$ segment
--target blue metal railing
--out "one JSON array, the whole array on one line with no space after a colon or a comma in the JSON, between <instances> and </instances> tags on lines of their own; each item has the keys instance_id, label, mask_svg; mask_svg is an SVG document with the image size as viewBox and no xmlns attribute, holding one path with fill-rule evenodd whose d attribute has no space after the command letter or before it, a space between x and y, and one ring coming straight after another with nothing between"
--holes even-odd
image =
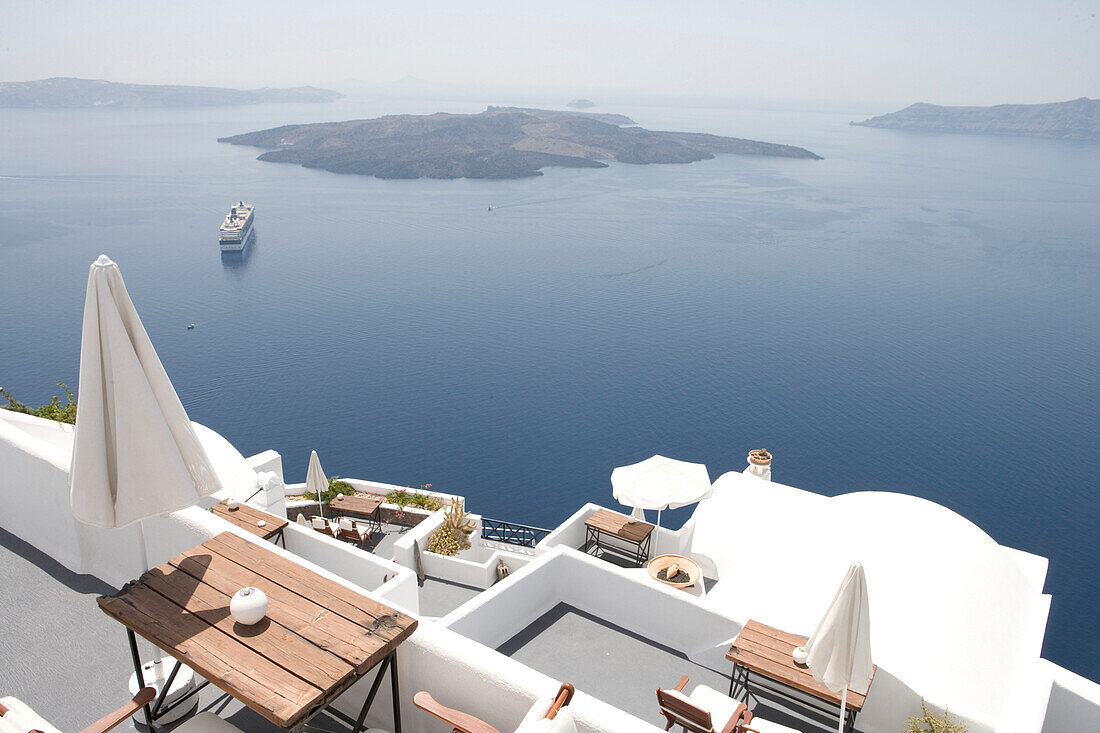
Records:
<instances>
[{"instance_id":1,"label":"blue metal railing","mask_svg":"<svg viewBox=\"0 0 1100 733\"><path fill-rule=\"evenodd\" d=\"M550 530L532 527L514 523L491 519L483 517L481 521L482 530L481 534L483 539L493 541L524 546L533 548L539 542L549 534Z\"/></svg>"}]
</instances>

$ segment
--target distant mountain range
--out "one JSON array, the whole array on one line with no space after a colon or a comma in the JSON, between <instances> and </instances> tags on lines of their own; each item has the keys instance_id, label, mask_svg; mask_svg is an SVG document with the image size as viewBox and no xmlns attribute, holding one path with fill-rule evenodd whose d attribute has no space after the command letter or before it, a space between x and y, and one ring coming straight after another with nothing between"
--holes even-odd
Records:
<instances>
[{"instance_id":1,"label":"distant mountain range","mask_svg":"<svg viewBox=\"0 0 1100 733\"><path fill-rule=\"evenodd\" d=\"M234 106L270 102L330 102L344 97L337 92L310 86L290 88L266 88L251 90L241 90L218 87L131 84L89 79L60 77L26 82L0 82L0 107L13 108L152 107Z\"/></svg>"},{"instance_id":2,"label":"distant mountain range","mask_svg":"<svg viewBox=\"0 0 1100 733\"><path fill-rule=\"evenodd\" d=\"M549 166L596 168L607 167L602 159L635 164L664 163L687 163L712 158L719 153L819 159L814 153L799 147L697 133L661 132L642 129L626 116L491 106L480 114L393 115L374 119L287 126L222 138L218 141L269 149L258 160L289 163L336 172L368 175L386 179L433 178L480 178L501 179L540 175L540 169Z\"/></svg>"},{"instance_id":3,"label":"distant mountain range","mask_svg":"<svg viewBox=\"0 0 1100 733\"><path fill-rule=\"evenodd\" d=\"M1018 105L1009 104L986 107L943 106L921 103L914 104L900 111L872 118L852 125L882 128L984 134L1022 135L1077 140L1100 140L1100 100L1083 98L1057 103Z\"/></svg>"}]
</instances>

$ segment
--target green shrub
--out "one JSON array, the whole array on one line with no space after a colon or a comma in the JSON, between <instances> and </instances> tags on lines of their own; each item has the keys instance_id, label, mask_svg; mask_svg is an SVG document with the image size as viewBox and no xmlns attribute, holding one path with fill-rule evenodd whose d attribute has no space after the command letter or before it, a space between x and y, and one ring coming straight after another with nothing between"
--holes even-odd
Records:
<instances>
[{"instance_id":1,"label":"green shrub","mask_svg":"<svg viewBox=\"0 0 1100 733\"><path fill-rule=\"evenodd\" d=\"M921 702L922 712L921 717L909 717L903 733L968 733L967 727L956 720L953 720L946 710L942 715L928 708L923 698Z\"/></svg>"},{"instance_id":2,"label":"green shrub","mask_svg":"<svg viewBox=\"0 0 1100 733\"><path fill-rule=\"evenodd\" d=\"M31 407L15 399L11 394L5 393L8 402L6 409L47 419L70 424L75 424L77 407L76 399L69 388L63 382L57 384L63 389L67 396L67 404L62 405L58 396L53 396L47 404L36 408Z\"/></svg>"},{"instance_id":3,"label":"green shrub","mask_svg":"<svg viewBox=\"0 0 1100 733\"><path fill-rule=\"evenodd\" d=\"M321 501L326 502L330 502L338 495L353 495L357 493L351 485L344 481L339 480L339 476L331 476L328 481L328 487L322 494ZM308 491L303 494L306 499L316 501L319 497L313 492Z\"/></svg>"},{"instance_id":4,"label":"green shrub","mask_svg":"<svg viewBox=\"0 0 1100 733\"><path fill-rule=\"evenodd\" d=\"M414 491L408 491L404 489L398 489L387 494L385 498L386 502L399 506L402 510L408 506L412 506L430 511L434 511L442 507L441 502L432 496ZM427 484L425 488L431 487L431 484Z\"/></svg>"}]
</instances>

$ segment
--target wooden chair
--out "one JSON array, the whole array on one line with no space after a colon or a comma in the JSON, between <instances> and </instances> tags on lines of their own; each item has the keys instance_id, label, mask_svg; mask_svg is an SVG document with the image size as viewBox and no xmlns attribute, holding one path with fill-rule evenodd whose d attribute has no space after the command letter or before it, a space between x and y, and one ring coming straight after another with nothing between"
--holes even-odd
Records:
<instances>
[{"instance_id":1,"label":"wooden chair","mask_svg":"<svg viewBox=\"0 0 1100 733\"><path fill-rule=\"evenodd\" d=\"M334 537L338 536L336 532L327 520L318 516L313 516L310 521L313 529L324 534Z\"/></svg>"},{"instance_id":2,"label":"wooden chair","mask_svg":"<svg viewBox=\"0 0 1100 733\"><path fill-rule=\"evenodd\" d=\"M30 731L32 733L57 733L57 729L49 723L23 702L13 697L0 698L0 730ZM83 729L82 733L105 733L129 718L156 697L156 688L145 687L134 696L132 700L122 707Z\"/></svg>"},{"instance_id":3,"label":"wooden chair","mask_svg":"<svg viewBox=\"0 0 1100 733\"><path fill-rule=\"evenodd\" d=\"M563 683L553 698L541 698L535 702L515 732L536 731L540 733L577 733L572 714L567 707L574 693L574 685ZM428 692L420 691L414 696L413 701L415 706L434 715L453 727L453 733L501 733L496 728L469 714L443 706L432 698ZM550 724L542 723L547 720L555 722Z\"/></svg>"},{"instance_id":4,"label":"wooden chair","mask_svg":"<svg viewBox=\"0 0 1100 733\"><path fill-rule=\"evenodd\" d=\"M689 696L682 691L690 679L684 675L677 686L671 690L656 689L661 714L667 719L666 731L679 724L687 733L744 733L748 731L760 733L757 729L747 727L754 716L745 705L706 685L698 685Z\"/></svg>"},{"instance_id":5,"label":"wooden chair","mask_svg":"<svg viewBox=\"0 0 1100 733\"><path fill-rule=\"evenodd\" d=\"M374 549L377 545L372 538L370 524L366 524L354 521L346 517L341 517L338 522L337 532L340 539L358 543L362 549L365 549L365 545L368 541Z\"/></svg>"},{"instance_id":6,"label":"wooden chair","mask_svg":"<svg viewBox=\"0 0 1100 733\"><path fill-rule=\"evenodd\" d=\"M60 733L57 729L36 713L22 701L12 697L0 698L0 730L21 733ZM141 690L124 706L100 719L83 729L80 733L106 733L124 722L154 700L158 691L152 687L146 687ZM173 729L173 733L242 733L239 729L211 712L205 712L189 719Z\"/></svg>"}]
</instances>

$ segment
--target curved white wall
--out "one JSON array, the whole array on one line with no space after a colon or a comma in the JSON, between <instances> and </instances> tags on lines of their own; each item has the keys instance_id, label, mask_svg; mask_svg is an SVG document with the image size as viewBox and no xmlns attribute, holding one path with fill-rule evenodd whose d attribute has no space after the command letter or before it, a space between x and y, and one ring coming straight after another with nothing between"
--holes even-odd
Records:
<instances>
[{"instance_id":1,"label":"curved white wall","mask_svg":"<svg viewBox=\"0 0 1100 733\"><path fill-rule=\"evenodd\" d=\"M862 492L830 498L731 472L716 480L714 496L697 507L692 551L712 558L722 573L705 602L743 620L753 618L795 633L811 634L851 561L862 561L867 575L871 614L873 660L920 694L953 707L965 707L998 718L1010 713L1015 676L1027 661L1039 657L1049 601L1021 571L1009 553L969 521L939 505L911 496L882 492Z\"/></svg>"}]
</instances>

